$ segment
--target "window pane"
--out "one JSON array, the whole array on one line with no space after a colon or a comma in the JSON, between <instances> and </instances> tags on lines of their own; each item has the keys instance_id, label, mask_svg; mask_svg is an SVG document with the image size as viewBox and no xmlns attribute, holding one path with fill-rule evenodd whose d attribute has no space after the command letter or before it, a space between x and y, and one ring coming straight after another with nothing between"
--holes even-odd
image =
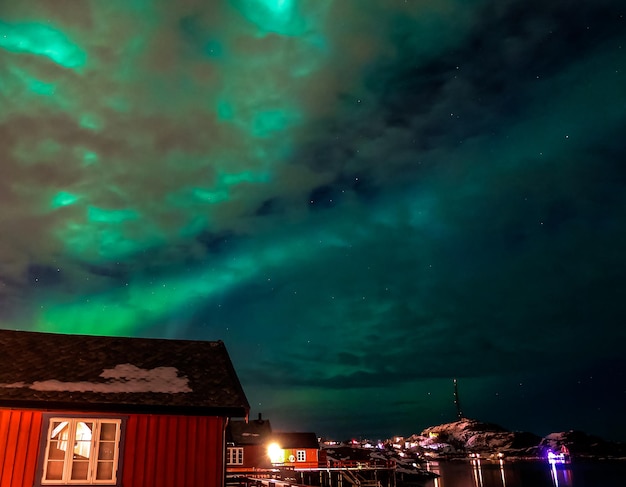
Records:
<instances>
[{"instance_id":1,"label":"window pane","mask_svg":"<svg viewBox=\"0 0 626 487\"><path fill-rule=\"evenodd\" d=\"M74 459L81 458L86 459L90 458L93 423L87 423L80 421L76 423L76 433L74 447Z\"/></svg>"},{"instance_id":2,"label":"window pane","mask_svg":"<svg viewBox=\"0 0 626 487\"><path fill-rule=\"evenodd\" d=\"M104 423L104 421L101 425L100 440L107 440L111 441L115 440L116 436L117 424L115 423Z\"/></svg>"},{"instance_id":3,"label":"window pane","mask_svg":"<svg viewBox=\"0 0 626 487\"><path fill-rule=\"evenodd\" d=\"M52 425L51 432L51 438L62 439L66 439L68 431L68 421L53 421L51 427Z\"/></svg>"},{"instance_id":4,"label":"window pane","mask_svg":"<svg viewBox=\"0 0 626 487\"><path fill-rule=\"evenodd\" d=\"M109 480L113 479L113 462L98 462L96 476L96 480Z\"/></svg>"},{"instance_id":5,"label":"window pane","mask_svg":"<svg viewBox=\"0 0 626 487\"><path fill-rule=\"evenodd\" d=\"M56 441L51 441L49 446L49 450L48 457L51 460L64 460L65 456L65 450L60 448L61 445Z\"/></svg>"},{"instance_id":6,"label":"window pane","mask_svg":"<svg viewBox=\"0 0 626 487\"><path fill-rule=\"evenodd\" d=\"M68 449L68 445L67 441L69 436L69 423L66 421L54 421L51 426L50 437L50 447L52 450L53 444L55 449L65 451Z\"/></svg>"},{"instance_id":7,"label":"window pane","mask_svg":"<svg viewBox=\"0 0 626 487\"><path fill-rule=\"evenodd\" d=\"M88 478L88 474L89 462L85 461L77 461L75 460L72 465L71 478L73 480L85 480Z\"/></svg>"},{"instance_id":8,"label":"window pane","mask_svg":"<svg viewBox=\"0 0 626 487\"><path fill-rule=\"evenodd\" d=\"M63 468L64 463L55 461L48 461L47 466L45 480L62 480Z\"/></svg>"},{"instance_id":9,"label":"window pane","mask_svg":"<svg viewBox=\"0 0 626 487\"><path fill-rule=\"evenodd\" d=\"M98 458L100 460L113 460L115 451L115 444L112 442L101 442L99 447Z\"/></svg>"}]
</instances>

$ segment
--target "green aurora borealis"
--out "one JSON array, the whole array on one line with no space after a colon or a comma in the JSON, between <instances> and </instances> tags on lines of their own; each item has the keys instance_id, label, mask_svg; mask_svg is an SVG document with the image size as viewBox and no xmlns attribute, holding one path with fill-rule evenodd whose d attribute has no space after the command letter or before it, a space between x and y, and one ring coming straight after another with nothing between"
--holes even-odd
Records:
<instances>
[{"instance_id":1,"label":"green aurora borealis","mask_svg":"<svg viewBox=\"0 0 626 487\"><path fill-rule=\"evenodd\" d=\"M315 431L322 436L412 434L429 425L454 419L451 378L459 377L466 415L542 434L567 428L624 440L626 309L626 129L626 7L617 1L460 0L187 0L179 2L42 0L2 2L0 14L0 327L59 332L224 340L255 412L262 412L278 428Z\"/></svg>"}]
</instances>

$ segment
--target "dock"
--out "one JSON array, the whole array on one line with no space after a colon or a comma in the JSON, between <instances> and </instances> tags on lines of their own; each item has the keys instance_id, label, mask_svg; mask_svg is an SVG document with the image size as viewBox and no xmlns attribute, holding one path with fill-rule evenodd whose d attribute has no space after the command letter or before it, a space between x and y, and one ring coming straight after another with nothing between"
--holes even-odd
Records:
<instances>
[{"instance_id":1,"label":"dock","mask_svg":"<svg viewBox=\"0 0 626 487\"><path fill-rule=\"evenodd\" d=\"M392 461L356 461L352 460L342 461L328 460L326 465L315 468L294 468L280 467L269 469L257 469L245 471L227 472L227 487L396 487L396 463Z\"/></svg>"}]
</instances>

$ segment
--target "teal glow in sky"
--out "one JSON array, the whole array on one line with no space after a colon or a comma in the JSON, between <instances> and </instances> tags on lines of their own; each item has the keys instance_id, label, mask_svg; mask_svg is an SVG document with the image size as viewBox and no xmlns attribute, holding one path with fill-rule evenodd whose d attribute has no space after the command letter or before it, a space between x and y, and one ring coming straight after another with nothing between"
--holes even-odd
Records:
<instances>
[{"instance_id":1,"label":"teal glow in sky","mask_svg":"<svg viewBox=\"0 0 626 487\"><path fill-rule=\"evenodd\" d=\"M621 408L626 392L611 385L626 374L623 355L626 281L626 182L624 140L626 121L626 10L615 0L572 2L461 0L240 0L173 2L43 2L0 5L0 165L0 327L57 332L225 340L251 405L280 429L307 430L330 436L407 435L455 418L451 378L460 379L466 415L539 434L578 428L608 438L626 439Z\"/></svg>"},{"instance_id":2,"label":"teal glow in sky","mask_svg":"<svg viewBox=\"0 0 626 487\"><path fill-rule=\"evenodd\" d=\"M80 48L65 36L63 32L42 23L13 23L0 21L0 48L19 54L30 54L45 57L66 68L77 68L85 64L85 55Z\"/></svg>"}]
</instances>

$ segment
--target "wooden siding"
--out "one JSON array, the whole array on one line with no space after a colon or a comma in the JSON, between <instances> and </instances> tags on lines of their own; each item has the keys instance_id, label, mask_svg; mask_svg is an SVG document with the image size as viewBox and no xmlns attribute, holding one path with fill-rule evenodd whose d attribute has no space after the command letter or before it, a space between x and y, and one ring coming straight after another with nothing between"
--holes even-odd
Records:
<instances>
[{"instance_id":1,"label":"wooden siding","mask_svg":"<svg viewBox=\"0 0 626 487\"><path fill-rule=\"evenodd\" d=\"M314 449L306 448L285 448L284 451L285 463L283 465L296 468L318 468L318 450ZM305 461L297 461L291 462L288 460L291 455L297 460L297 451L305 451L306 458Z\"/></svg>"},{"instance_id":2,"label":"wooden siding","mask_svg":"<svg viewBox=\"0 0 626 487\"><path fill-rule=\"evenodd\" d=\"M123 456L122 475L124 487L222 487L224 480L224 455L223 438L224 418L214 417L143 415L133 415L127 420Z\"/></svg>"},{"instance_id":3,"label":"wooden siding","mask_svg":"<svg viewBox=\"0 0 626 487\"><path fill-rule=\"evenodd\" d=\"M42 414L37 411L25 411L9 409L0 409L0 487L32 487L34 480L39 450L39 442L41 434Z\"/></svg>"}]
</instances>

